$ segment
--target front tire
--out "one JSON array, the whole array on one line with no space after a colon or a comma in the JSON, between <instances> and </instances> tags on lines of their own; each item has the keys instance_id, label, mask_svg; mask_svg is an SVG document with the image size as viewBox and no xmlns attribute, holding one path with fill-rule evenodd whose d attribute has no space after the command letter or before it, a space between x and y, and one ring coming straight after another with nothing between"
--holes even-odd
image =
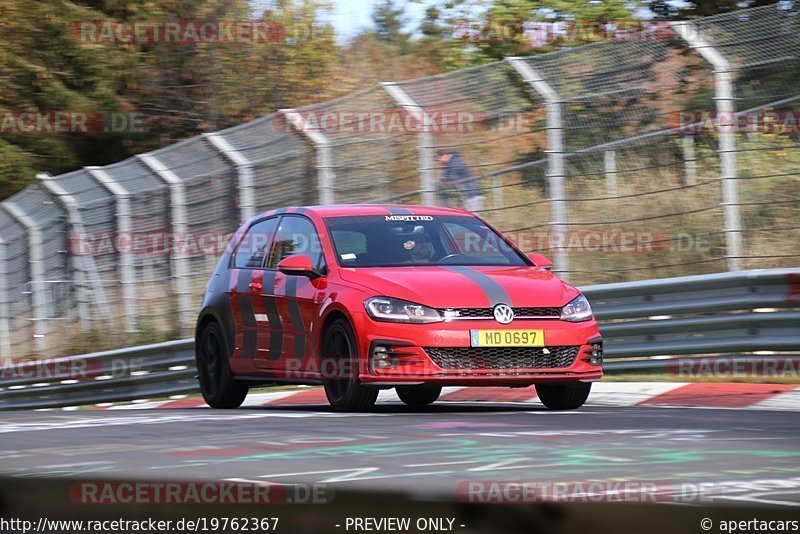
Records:
<instances>
[{"instance_id":1,"label":"front tire","mask_svg":"<svg viewBox=\"0 0 800 534\"><path fill-rule=\"evenodd\" d=\"M207 404L213 408L228 409L239 407L243 402L248 392L249 388L245 383L235 380L232 376L228 361L230 355L218 322L212 321L204 327L199 337L196 362L199 376L200 390Z\"/></svg>"},{"instance_id":2,"label":"front tire","mask_svg":"<svg viewBox=\"0 0 800 534\"><path fill-rule=\"evenodd\" d=\"M548 408L552 410L570 410L580 408L588 398L591 388L592 383L576 382L565 384L536 384L536 388L537 394L542 403Z\"/></svg>"},{"instance_id":3,"label":"front tire","mask_svg":"<svg viewBox=\"0 0 800 534\"><path fill-rule=\"evenodd\" d=\"M373 407L377 399L378 389L365 387L358 380L359 361L353 329L345 319L335 319L326 330L323 339L323 359L322 363L323 383L327 399L334 410L339 411L366 411Z\"/></svg>"},{"instance_id":4,"label":"front tire","mask_svg":"<svg viewBox=\"0 0 800 534\"><path fill-rule=\"evenodd\" d=\"M397 394L401 401L407 405L414 407L420 407L432 404L439 398L442 390L441 386L409 386L407 387L395 387Z\"/></svg>"}]
</instances>

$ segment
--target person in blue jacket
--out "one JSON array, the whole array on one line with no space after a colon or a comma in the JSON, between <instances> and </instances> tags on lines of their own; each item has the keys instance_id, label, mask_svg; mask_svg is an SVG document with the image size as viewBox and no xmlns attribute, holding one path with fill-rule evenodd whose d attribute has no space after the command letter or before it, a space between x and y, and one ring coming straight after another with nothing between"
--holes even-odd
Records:
<instances>
[{"instance_id":1,"label":"person in blue jacket","mask_svg":"<svg viewBox=\"0 0 800 534\"><path fill-rule=\"evenodd\" d=\"M473 212L482 210L484 206L484 197L482 189L458 151L452 150L437 150L436 157L443 169L441 177L439 190L441 198L446 199L449 191L456 190L464 196L463 208L468 211Z\"/></svg>"}]
</instances>

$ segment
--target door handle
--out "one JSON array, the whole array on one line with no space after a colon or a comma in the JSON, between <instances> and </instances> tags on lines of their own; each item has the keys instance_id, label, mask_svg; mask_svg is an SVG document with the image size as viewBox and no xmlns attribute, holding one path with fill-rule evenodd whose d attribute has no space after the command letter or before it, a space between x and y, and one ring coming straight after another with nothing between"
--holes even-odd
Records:
<instances>
[{"instance_id":1,"label":"door handle","mask_svg":"<svg viewBox=\"0 0 800 534\"><path fill-rule=\"evenodd\" d=\"M256 291L260 292L262 289L262 283L252 282L248 285L252 293Z\"/></svg>"}]
</instances>

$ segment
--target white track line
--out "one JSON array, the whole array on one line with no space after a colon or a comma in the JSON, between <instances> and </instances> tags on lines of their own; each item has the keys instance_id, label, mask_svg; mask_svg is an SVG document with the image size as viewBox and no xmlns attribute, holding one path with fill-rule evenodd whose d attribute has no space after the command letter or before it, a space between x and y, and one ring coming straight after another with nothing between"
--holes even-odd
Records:
<instances>
[{"instance_id":1,"label":"white track line","mask_svg":"<svg viewBox=\"0 0 800 534\"><path fill-rule=\"evenodd\" d=\"M800 410L800 387L795 388L795 389L785 392L777 394L772 397L759 401L748 406L748 409L782 410L796 411Z\"/></svg>"},{"instance_id":2,"label":"white track line","mask_svg":"<svg viewBox=\"0 0 800 534\"><path fill-rule=\"evenodd\" d=\"M634 406L650 399L685 386L688 383L670 382L599 382L593 384L592 392L587 402L587 406L604 406L625 407ZM745 410L761 410L800 411L800 386L792 390L778 394L747 406L734 409ZM279 400L287 399L286 404L291 404L291 396L307 392L307 388L289 390L249 393L242 406L244 408L269 405ZM136 403L129 403L97 408L108 410L154 410L177 401L175 400L162 400ZM402 404L394 388L379 391L377 403L382 405L389 404ZM444 396L466 388L462 387L444 387L442 393L443 402L448 402ZM524 401L517 401L512 404L541 404L537 397ZM470 404L483 401L464 399L457 401L449 401L458 404ZM209 408L205 404L188 408ZM715 408L715 407L699 405L695 408ZM76 410L78 407L68 407L61 410ZM676 407L689 408L681 405Z\"/></svg>"},{"instance_id":3,"label":"white track line","mask_svg":"<svg viewBox=\"0 0 800 534\"><path fill-rule=\"evenodd\" d=\"M108 410L141 410L156 409L170 402L175 402L173 401L167 401L162 400L158 401L152 401L137 403L129 403L109 406L104 409Z\"/></svg>"},{"instance_id":4,"label":"white track line","mask_svg":"<svg viewBox=\"0 0 800 534\"><path fill-rule=\"evenodd\" d=\"M599 382L592 385L592 390L587 403L594 405L627 406L632 406L657 396L679 388L685 386L687 383L665 382Z\"/></svg>"},{"instance_id":5,"label":"white track line","mask_svg":"<svg viewBox=\"0 0 800 534\"><path fill-rule=\"evenodd\" d=\"M305 390L284 390L275 392L249 393L241 407L250 407L267 405L275 401L303 392Z\"/></svg>"}]
</instances>

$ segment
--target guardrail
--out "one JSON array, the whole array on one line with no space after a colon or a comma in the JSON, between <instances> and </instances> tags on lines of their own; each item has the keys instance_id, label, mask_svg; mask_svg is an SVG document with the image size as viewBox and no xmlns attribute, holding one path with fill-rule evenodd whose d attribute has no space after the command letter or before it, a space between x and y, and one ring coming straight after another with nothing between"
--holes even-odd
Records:
<instances>
[{"instance_id":1,"label":"guardrail","mask_svg":"<svg viewBox=\"0 0 800 534\"><path fill-rule=\"evenodd\" d=\"M611 360L606 366L608 371L666 368L670 363L670 358L678 356L800 351L800 268L745 271L590 286L581 288L592 304L603 335L607 358Z\"/></svg>"},{"instance_id":2,"label":"guardrail","mask_svg":"<svg viewBox=\"0 0 800 534\"><path fill-rule=\"evenodd\" d=\"M0 377L0 409L29 409L85 405L106 402L118 402L146 398L161 397L198 391L194 361L194 339L180 340L54 359L35 360L3 368Z\"/></svg>"},{"instance_id":3,"label":"guardrail","mask_svg":"<svg viewBox=\"0 0 800 534\"><path fill-rule=\"evenodd\" d=\"M685 360L682 356L733 354L735 360L746 362L784 359L787 355L757 355L766 351L770 353L800 352L800 269L770 269L589 286L581 289L591 301L604 338L607 372L670 368ZM0 409L28 409L71 406L142 399L197 392L193 339L180 340L56 359L31 361L2 369L0 376Z\"/></svg>"}]
</instances>

